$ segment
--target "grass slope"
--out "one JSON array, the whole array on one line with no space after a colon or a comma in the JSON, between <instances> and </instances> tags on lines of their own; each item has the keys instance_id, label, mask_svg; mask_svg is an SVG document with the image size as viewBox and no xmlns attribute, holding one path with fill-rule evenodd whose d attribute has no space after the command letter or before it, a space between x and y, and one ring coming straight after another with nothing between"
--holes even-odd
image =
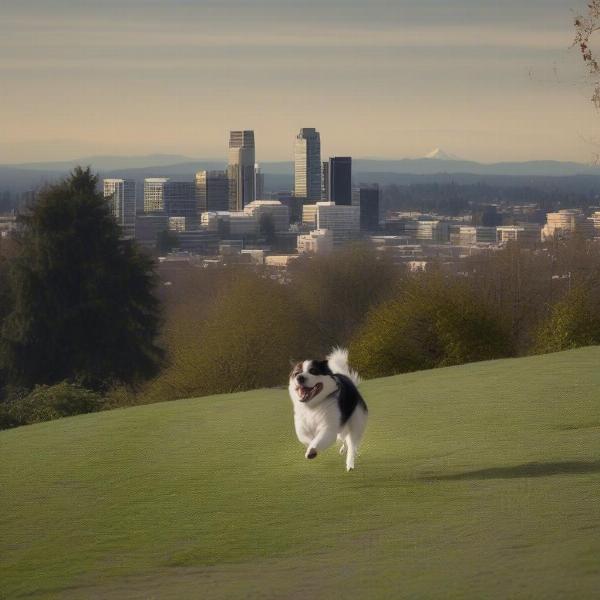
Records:
<instances>
[{"instance_id":1,"label":"grass slope","mask_svg":"<svg viewBox=\"0 0 600 600\"><path fill-rule=\"evenodd\" d=\"M364 382L363 390L371 410L370 424L356 472L345 474L342 460L333 449L308 462L293 435L290 404L284 390L262 391L152 405L66 419L0 433L0 596L10 598L402 598L591 598L600 590L600 347L552 355L475 364Z\"/></svg>"}]
</instances>

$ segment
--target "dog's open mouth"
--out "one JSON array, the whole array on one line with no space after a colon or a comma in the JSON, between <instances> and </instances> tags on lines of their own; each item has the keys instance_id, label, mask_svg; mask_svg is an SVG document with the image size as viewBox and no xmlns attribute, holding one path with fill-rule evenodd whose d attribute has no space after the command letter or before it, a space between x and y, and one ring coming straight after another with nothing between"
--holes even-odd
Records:
<instances>
[{"instance_id":1,"label":"dog's open mouth","mask_svg":"<svg viewBox=\"0 0 600 600\"><path fill-rule=\"evenodd\" d=\"M301 402L308 402L316 396L322 391L323 387L323 383L318 383L312 387L298 386L297 391Z\"/></svg>"}]
</instances>

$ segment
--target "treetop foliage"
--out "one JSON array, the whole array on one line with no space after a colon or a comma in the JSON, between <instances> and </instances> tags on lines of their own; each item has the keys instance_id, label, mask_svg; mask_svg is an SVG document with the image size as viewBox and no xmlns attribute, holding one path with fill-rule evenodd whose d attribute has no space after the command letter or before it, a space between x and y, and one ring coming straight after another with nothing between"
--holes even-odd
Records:
<instances>
[{"instance_id":1,"label":"treetop foliage","mask_svg":"<svg viewBox=\"0 0 600 600\"><path fill-rule=\"evenodd\" d=\"M152 260L140 253L134 244L120 239L120 230L104 197L96 191L97 177L88 169L76 168L69 178L41 190L35 202L20 219L21 229L18 239L18 254L11 262L9 276L13 305L3 324L0 343L2 362L11 381L19 385L53 384L64 380L77 381L93 389L102 389L116 382L132 383L155 372L161 353L155 342L159 325L160 307L153 294L155 278Z\"/></svg>"}]
</instances>

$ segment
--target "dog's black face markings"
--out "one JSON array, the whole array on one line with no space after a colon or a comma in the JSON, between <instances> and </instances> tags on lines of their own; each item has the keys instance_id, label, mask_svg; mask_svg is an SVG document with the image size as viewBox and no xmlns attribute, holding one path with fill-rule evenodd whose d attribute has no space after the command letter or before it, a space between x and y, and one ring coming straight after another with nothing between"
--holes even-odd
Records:
<instances>
[{"instance_id":1,"label":"dog's black face markings","mask_svg":"<svg viewBox=\"0 0 600 600\"><path fill-rule=\"evenodd\" d=\"M313 360L310 365L308 371L312 375L319 375L323 376L327 375L331 376L333 374L328 365L328 361L324 360L323 361Z\"/></svg>"}]
</instances>

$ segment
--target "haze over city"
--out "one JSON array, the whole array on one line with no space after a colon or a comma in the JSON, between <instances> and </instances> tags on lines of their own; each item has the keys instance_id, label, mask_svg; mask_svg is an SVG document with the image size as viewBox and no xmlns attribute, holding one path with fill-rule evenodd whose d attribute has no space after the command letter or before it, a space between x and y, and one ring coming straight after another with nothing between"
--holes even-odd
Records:
<instances>
[{"instance_id":1,"label":"haze over city","mask_svg":"<svg viewBox=\"0 0 600 600\"><path fill-rule=\"evenodd\" d=\"M401 158L423 156L437 147L467 159L485 161L552 159L588 162L596 150L593 143L598 117L590 101L581 58L571 48L573 15L586 4L577 0L507 0L497 3L463 0L433 0L385 2L278 0L195 2L187 0L122 1L7 0L0 16L2 96L0 162L7 163L68 159L99 154L176 153L205 158L222 158L229 129L254 129L259 160L290 160L293 137L300 127L315 126L323 133L323 155L347 154L359 157Z\"/></svg>"}]
</instances>

